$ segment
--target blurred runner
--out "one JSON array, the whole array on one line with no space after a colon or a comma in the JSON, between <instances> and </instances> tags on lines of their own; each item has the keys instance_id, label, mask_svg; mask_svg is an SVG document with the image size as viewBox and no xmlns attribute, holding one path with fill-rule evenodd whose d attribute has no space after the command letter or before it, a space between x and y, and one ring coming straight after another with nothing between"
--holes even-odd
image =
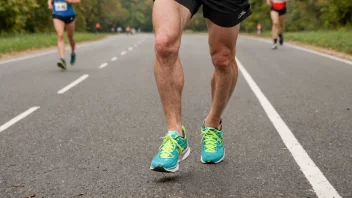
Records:
<instances>
[{"instance_id":1,"label":"blurred runner","mask_svg":"<svg viewBox=\"0 0 352 198\"><path fill-rule=\"evenodd\" d=\"M76 3L80 3L80 0L48 0L48 9L52 10L52 15L54 27L57 33L58 39L58 47L60 58L58 62L57 61L57 66L63 69L66 69L66 64L64 56L65 54L64 31L65 27L67 32L71 48L71 57L70 64L73 65L76 59L75 48L75 41L74 37L75 27L75 18L76 14L74 8L73 10L72 4Z\"/></svg>"},{"instance_id":2,"label":"blurred runner","mask_svg":"<svg viewBox=\"0 0 352 198\"><path fill-rule=\"evenodd\" d=\"M101 29L100 23L96 23L95 29L96 27L96 33L100 32L100 27Z\"/></svg>"},{"instance_id":3,"label":"blurred runner","mask_svg":"<svg viewBox=\"0 0 352 198\"><path fill-rule=\"evenodd\" d=\"M262 27L260 23L258 23L257 26L257 34L260 35L261 33L261 31Z\"/></svg>"},{"instance_id":4,"label":"blurred runner","mask_svg":"<svg viewBox=\"0 0 352 198\"><path fill-rule=\"evenodd\" d=\"M121 33L122 29L120 26L118 27L117 28L117 32L120 33Z\"/></svg>"},{"instance_id":5,"label":"blurred runner","mask_svg":"<svg viewBox=\"0 0 352 198\"><path fill-rule=\"evenodd\" d=\"M129 25L128 27L127 25L126 30L127 35L129 35L131 33L131 29Z\"/></svg>"},{"instance_id":6,"label":"blurred runner","mask_svg":"<svg viewBox=\"0 0 352 198\"><path fill-rule=\"evenodd\" d=\"M283 45L284 40L283 36L284 28L284 22L286 15L287 10L286 9L286 2L291 1L289 0L267 0L267 3L270 7L271 5L271 11L270 13L272 21L272 32L273 44L272 49L277 49L278 47L277 42L279 36L279 41L280 45Z\"/></svg>"}]
</instances>

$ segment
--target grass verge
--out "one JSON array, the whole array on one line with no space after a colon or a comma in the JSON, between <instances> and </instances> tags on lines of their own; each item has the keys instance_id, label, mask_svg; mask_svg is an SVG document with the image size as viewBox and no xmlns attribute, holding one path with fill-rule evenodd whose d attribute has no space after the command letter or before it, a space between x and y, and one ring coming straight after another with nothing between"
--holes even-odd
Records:
<instances>
[{"instance_id":1,"label":"grass verge","mask_svg":"<svg viewBox=\"0 0 352 198\"><path fill-rule=\"evenodd\" d=\"M284 33L284 36L285 40L290 41L294 41L325 48L331 49L342 52L352 55L352 32L351 30L349 31L315 31L293 32L288 32ZM269 32L265 32L260 36L267 37L271 37L271 33Z\"/></svg>"},{"instance_id":2,"label":"grass verge","mask_svg":"<svg viewBox=\"0 0 352 198\"><path fill-rule=\"evenodd\" d=\"M0 37L0 58L1 55L15 52L19 52L27 50L38 49L47 47L56 46L57 44L57 37L55 33L38 33L34 34L23 34L15 35L4 37ZM102 38L108 35L103 33L98 34L90 33L79 33L78 31L75 35L76 42L95 40ZM65 34L65 43L68 44L68 40Z\"/></svg>"}]
</instances>

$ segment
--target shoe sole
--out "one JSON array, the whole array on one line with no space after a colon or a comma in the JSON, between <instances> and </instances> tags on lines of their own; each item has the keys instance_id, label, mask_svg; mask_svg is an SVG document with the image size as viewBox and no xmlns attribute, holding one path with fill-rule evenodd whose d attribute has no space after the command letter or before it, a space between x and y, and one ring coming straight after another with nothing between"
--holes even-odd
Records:
<instances>
[{"instance_id":1,"label":"shoe sole","mask_svg":"<svg viewBox=\"0 0 352 198\"><path fill-rule=\"evenodd\" d=\"M223 154L222 158L215 162L205 162L202 157L201 155L201 162L204 164L215 164L219 163L224 160L225 156L225 148L224 150L224 156Z\"/></svg>"},{"instance_id":2,"label":"shoe sole","mask_svg":"<svg viewBox=\"0 0 352 198\"><path fill-rule=\"evenodd\" d=\"M179 170L179 162L183 161L184 160L189 156L191 148L189 147L182 152L175 168L170 168L158 167L152 168L154 167L150 166L150 169L157 172L174 173Z\"/></svg>"}]
</instances>

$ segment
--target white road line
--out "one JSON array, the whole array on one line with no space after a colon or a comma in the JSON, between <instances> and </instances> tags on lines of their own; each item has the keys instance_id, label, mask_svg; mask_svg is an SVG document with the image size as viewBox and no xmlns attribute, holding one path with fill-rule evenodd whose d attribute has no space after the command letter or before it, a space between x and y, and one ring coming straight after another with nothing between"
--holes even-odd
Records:
<instances>
[{"instance_id":1,"label":"white road line","mask_svg":"<svg viewBox=\"0 0 352 198\"><path fill-rule=\"evenodd\" d=\"M311 53L317 55L318 55L335 60L341 62L351 65L352 65L352 61L350 61L346 59L339 58L328 54L323 53L313 50L302 47L296 45L288 44L286 43L285 45L292 48L300 50ZM267 43L271 43L273 42L267 39L259 38L254 38L249 36L245 36L246 38L250 38L251 39L256 40Z\"/></svg>"},{"instance_id":2,"label":"white road line","mask_svg":"<svg viewBox=\"0 0 352 198\"><path fill-rule=\"evenodd\" d=\"M88 78L89 75L87 74L82 75L80 78L79 78L68 85L57 92L58 94L62 94L66 92L67 91L81 82L87 78Z\"/></svg>"},{"instance_id":3,"label":"white road line","mask_svg":"<svg viewBox=\"0 0 352 198\"><path fill-rule=\"evenodd\" d=\"M99 68L100 69L101 69L107 66L108 64L109 63L104 63L100 65Z\"/></svg>"},{"instance_id":4,"label":"white road line","mask_svg":"<svg viewBox=\"0 0 352 198\"><path fill-rule=\"evenodd\" d=\"M110 60L113 61L115 61L119 58L115 57L114 57Z\"/></svg>"},{"instance_id":5,"label":"white road line","mask_svg":"<svg viewBox=\"0 0 352 198\"><path fill-rule=\"evenodd\" d=\"M133 47L129 47L128 50L131 51L133 50Z\"/></svg>"},{"instance_id":6,"label":"white road line","mask_svg":"<svg viewBox=\"0 0 352 198\"><path fill-rule=\"evenodd\" d=\"M323 53L313 50L305 48L302 47L289 44L285 44L288 46L292 48L298 49L303 51L318 55L328 58L338 61L348 64L352 65L352 61L351 61L344 59L340 58L330 55Z\"/></svg>"},{"instance_id":7,"label":"white road line","mask_svg":"<svg viewBox=\"0 0 352 198\"><path fill-rule=\"evenodd\" d=\"M36 107L32 107L27 110L14 118L4 124L0 126L0 132L4 131L5 130L17 122L29 115L41 107L37 106L34 106Z\"/></svg>"},{"instance_id":8,"label":"white road line","mask_svg":"<svg viewBox=\"0 0 352 198\"><path fill-rule=\"evenodd\" d=\"M121 52L121 56L123 56L128 53L126 51L122 51L124 52Z\"/></svg>"},{"instance_id":9,"label":"white road line","mask_svg":"<svg viewBox=\"0 0 352 198\"><path fill-rule=\"evenodd\" d=\"M304 149L300 144L291 131L274 108L266 97L262 92L250 75L240 62L236 59L239 68L241 72L251 89L254 93L271 121L273 125L276 129L284 143L288 149L291 153L296 162L300 167L301 170L312 186L315 192L319 198L342 198L338 193L315 164Z\"/></svg>"}]
</instances>

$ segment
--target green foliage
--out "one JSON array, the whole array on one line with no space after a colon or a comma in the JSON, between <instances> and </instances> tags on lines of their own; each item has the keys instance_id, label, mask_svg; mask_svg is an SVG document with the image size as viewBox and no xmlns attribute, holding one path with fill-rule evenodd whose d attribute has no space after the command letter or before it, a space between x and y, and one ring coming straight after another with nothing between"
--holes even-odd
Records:
<instances>
[{"instance_id":1,"label":"green foliage","mask_svg":"<svg viewBox=\"0 0 352 198\"><path fill-rule=\"evenodd\" d=\"M330 48L339 51L344 52L350 54L352 54L352 30L337 31L333 30L319 30L317 31L311 31L291 32L287 32L284 34L285 38L285 40L292 41L297 41L299 42L326 48ZM271 37L271 32L267 31L262 33L262 36L267 37Z\"/></svg>"},{"instance_id":2,"label":"green foliage","mask_svg":"<svg viewBox=\"0 0 352 198\"><path fill-rule=\"evenodd\" d=\"M297 41L327 48L331 48L340 51L347 53L352 54L352 31L309 31L305 32L294 32L286 33L285 36L288 40Z\"/></svg>"},{"instance_id":3,"label":"green foliage","mask_svg":"<svg viewBox=\"0 0 352 198\"><path fill-rule=\"evenodd\" d=\"M0 31L3 32L22 32L26 29L24 29L26 21L29 19L31 11L37 7L38 7L37 1L35 0L1 0L0 3Z\"/></svg>"},{"instance_id":4,"label":"green foliage","mask_svg":"<svg viewBox=\"0 0 352 198\"><path fill-rule=\"evenodd\" d=\"M308 30L331 29L351 29L352 23L352 0L292 0L287 3L287 12L285 25L286 31L301 31ZM265 0L250 0L253 13L249 18L242 23L242 30L248 32L256 31L256 24L261 23L264 30L270 30L271 28L270 9Z\"/></svg>"},{"instance_id":5,"label":"green foliage","mask_svg":"<svg viewBox=\"0 0 352 198\"><path fill-rule=\"evenodd\" d=\"M77 15L77 20L76 24L77 30L84 31L94 31L97 21L101 24L102 31L107 31L118 26L122 27L131 26L136 28L140 27L145 31L152 31L152 14L153 0L81 0L80 4L74 5ZM340 30L352 29L352 0L292 0L286 4L288 12L286 22L286 30L291 31L298 31L324 29L333 29ZM53 32L51 12L47 7L47 0L0 0L0 35L23 32ZM256 27L258 23L262 24L263 30L271 30L270 7L266 4L266 0L250 0L252 10L253 14L241 24L241 31L251 32L256 31ZM206 31L207 26L203 16L201 8L188 24L186 29L197 32L202 31Z\"/></svg>"},{"instance_id":6,"label":"green foliage","mask_svg":"<svg viewBox=\"0 0 352 198\"><path fill-rule=\"evenodd\" d=\"M206 21L204 20L203 15L202 8L200 8L197 14L194 15L187 25L186 28L189 32L189 30L196 31L203 31L207 29Z\"/></svg>"}]
</instances>

